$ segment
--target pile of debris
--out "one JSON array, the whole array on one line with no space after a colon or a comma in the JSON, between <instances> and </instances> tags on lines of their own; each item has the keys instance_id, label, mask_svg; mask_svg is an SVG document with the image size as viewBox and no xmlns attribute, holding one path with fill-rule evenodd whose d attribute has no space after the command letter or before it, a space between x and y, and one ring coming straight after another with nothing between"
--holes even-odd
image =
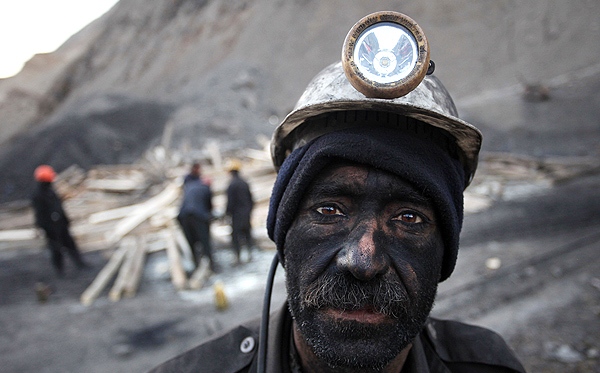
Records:
<instances>
[{"instance_id":1,"label":"pile of debris","mask_svg":"<svg viewBox=\"0 0 600 373\"><path fill-rule=\"evenodd\" d=\"M165 250L169 261L169 270L172 283L176 290L201 288L212 272L205 266L200 266L189 278L186 270L191 262L191 250L176 220L182 190L181 186L183 178L189 171L189 164L157 161L158 153L148 153L143 162L130 165L108 165L98 166L86 172L74 165L59 174L54 184L58 194L63 197L64 207L72 222L71 231L82 252L104 250L110 259L81 296L81 302L85 305L90 305L112 284L107 296L113 301L136 294L143 272L146 255ZM27 201L4 206L0 211L0 249L4 250L45 246L42 233L33 226L33 213ZM265 232L264 220L275 175L268 153L247 149L240 158L242 162L242 175L249 180L256 204L253 225L257 232ZM213 193L213 205L217 216L222 216L226 202L225 192L230 178L219 159L201 160L203 176L210 179ZM230 232L228 223L223 219L216 221L211 228L215 241L226 241ZM267 239L258 235L257 240Z\"/></svg>"}]
</instances>

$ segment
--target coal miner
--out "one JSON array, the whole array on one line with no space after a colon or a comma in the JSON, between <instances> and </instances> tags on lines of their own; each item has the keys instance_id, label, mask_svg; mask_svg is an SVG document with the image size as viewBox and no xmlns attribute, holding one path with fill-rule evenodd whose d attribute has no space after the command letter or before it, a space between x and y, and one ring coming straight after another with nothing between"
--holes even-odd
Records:
<instances>
[{"instance_id":1,"label":"coal miner","mask_svg":"<svg viewBox=\"0 0 600 373\"><path fill-rule=\"evenodd\" d=\"M313 79L295 107L274 132L271 153L278 173L271 197L267 226L270 237L278 248L269 277L262 319L237 327L159 366L155 372L521 372L525 371L501 337L487 329L429 317L439 283L449 278L455 266L463 217L463 194L476 170L482 135L475 127L458 118L453 101L441 82L433 75L434 65L430 60L428 43L420 27L407 16L393 12L379 12L363 18L350 31L345 42L341 61L326 68ZM269 314L270 287L279 261L286 271L287 303L276 312Z\"/></svg>"}]
</instances>

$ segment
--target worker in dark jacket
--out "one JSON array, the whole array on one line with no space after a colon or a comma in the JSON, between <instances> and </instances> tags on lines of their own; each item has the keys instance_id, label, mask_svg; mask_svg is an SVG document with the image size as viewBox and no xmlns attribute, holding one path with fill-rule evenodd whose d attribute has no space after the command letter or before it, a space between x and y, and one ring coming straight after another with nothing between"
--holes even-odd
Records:
<instances>
[{"instance_id":1,"label":"worker in dark jacket","mask_svg":"<svg viewBox=\"0 0 600 373\"><path fill-rule=\"evenodd\" d=\"M177 218L180 224L191 249L194 263L197 267L200 263L202 257L206 257L209 262L211 270L216 271L217 268L213 258L210 225L213 219L212 208L212 192L207 182L198 178L188 180L183 186L183 198Z\"/></svg>"},{"instance_id":2,"label":"worker in dark jacket","mask_svg":"<svg viewBox=\"0 0 600 373\"><path fill-rule=\"evenodd\" d=\"M272 191L267 222L268 233L278 249L270 271L262 319L239 327L214 338L158 367L155 372L297 372L490 373L524 372L523 367L500 336L487 329L430 317L439 282L446 280L455 268L463 219L463 192L475 174L482 137L479 130L459 118L451 97L434 74L427 41L420 27L407 16L393 12L381 12L364 17L347 35L342 62L331 65L313 79L295 107L274 132L270 151L278 174ZM269 318L270 291L278 262L286 270L287 303Z\"/></svg>"},{"instance_id":3,"label":"worker in dark jacket","mask_svg":"<svg viewBox=\"0 0 600 373\"><path fill-rule=\"evenodd\" d=\"M63 208L61 200L54 190L52 184L56 175L54 170L51 166L45 165L39 165L34 172L34 177L37 182L37 187L32 197L32 205L34 212L35 220L35 224L44 231L48 246L51 252L51 261L56 272L60 276L64 276L64 269L63 248L71 258L76 266L81 269L87 266L83 260L75 242L70 233L69 228L70 222L68 217Z\"/></svg>"},{"instance_id":4,"label":"worker in dark jacket","mask_svg":"<svg viewBox=\"0 0 600 373\"><path fill-rule=\"evenodd\" d=\"M231 178L230 183L227 189L227 199L226 214L231 218L232 238L232 244L236 257L236 264L241 263L241 251L242 243L244 243L248 251L248 260L251 260L251 253L254 247L254 241L252 235L251 216L254 203L252 194L248 184L239 174L240 162L236 160L232 160L228 167Z\"/></svg>"}]
</instances>

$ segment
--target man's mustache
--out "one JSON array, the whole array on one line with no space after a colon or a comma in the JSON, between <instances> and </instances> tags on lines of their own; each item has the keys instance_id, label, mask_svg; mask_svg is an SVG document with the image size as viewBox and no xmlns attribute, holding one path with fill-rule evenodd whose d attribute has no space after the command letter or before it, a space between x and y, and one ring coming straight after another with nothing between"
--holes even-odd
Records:
<instances>
[{"instance_id":1,"label":"man's mustache","mask_svg":"<svg viewBox=\"0 0 600 373\"><path fill-rule=\"evenodd\" d=\"M302 308L332 308L351 311L368 308L393 318L397 318L406 313L406 302L408 298L407 294L399 279L391 277L379 278L366 282L359 281L349 274L337 272L332 274L324 274L306 288L302 297Z\"/></svg>"}]
</instances>

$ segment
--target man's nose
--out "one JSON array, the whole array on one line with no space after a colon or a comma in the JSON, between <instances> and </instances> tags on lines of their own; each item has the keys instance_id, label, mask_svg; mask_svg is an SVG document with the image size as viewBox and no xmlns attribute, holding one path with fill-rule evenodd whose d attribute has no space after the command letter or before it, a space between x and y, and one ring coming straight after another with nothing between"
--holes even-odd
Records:
<instances>
[{"instance_id":1,"label":"man's nose","mask_svg":"<svg viewBox=\"0 0 600 373\"><path fill-rule=\"evenodd\" d=\"M378 247L377 242L376 235L378 231L376 221L371 221L356 227L352 230L342 248L338 253L336 259L336 263L339 269L350 272L357 279L363 281L367 281L385 273L388 269L389 264L381 247Z\"/></svg>"}]
</instances>

